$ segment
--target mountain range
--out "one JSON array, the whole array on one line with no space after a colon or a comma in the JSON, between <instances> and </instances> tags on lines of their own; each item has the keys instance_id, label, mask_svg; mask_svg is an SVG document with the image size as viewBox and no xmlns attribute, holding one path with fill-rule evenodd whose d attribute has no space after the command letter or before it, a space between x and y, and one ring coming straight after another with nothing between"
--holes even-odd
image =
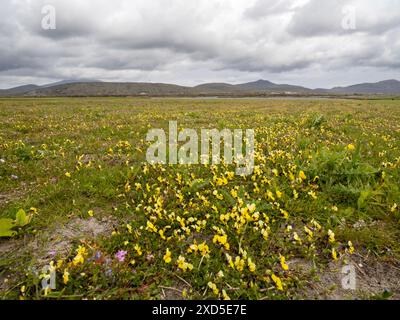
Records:
<instances>
[{"instance_id":1,"label":"mountain range","mask_svg":"<svg viewBox=\"0 0 400 320\"><path fill-rule=\"evenodd\" d=\"M277 94L294 95L351 95L355 94L364 95L380 94L391 95L400 95L400 81L396 80L387 80L374 83L365 83L353 85L345 87L335 87L331 89L311 89L300 86L285 84L278 84L265 80L233 85L226 83L206 83L194 87L182 86L172 84L156 83L129 82L125 83L113 82L105 82L84 79L86 80L65 80L54 83L41 86L31 84L8 89L0 90L0 96L19 96L42 97L67 96L208 96L225 95L230 96L263 95L273 95Z\"/></svg>"}]
</instances>

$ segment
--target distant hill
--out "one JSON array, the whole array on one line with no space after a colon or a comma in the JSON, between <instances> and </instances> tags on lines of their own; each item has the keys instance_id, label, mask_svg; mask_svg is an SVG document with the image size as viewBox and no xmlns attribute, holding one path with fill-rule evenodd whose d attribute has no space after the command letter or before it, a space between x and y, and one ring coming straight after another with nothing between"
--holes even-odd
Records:
<instances>
[{"instance_id":1,"label":"distant hill","mask_svg":"<svg viewBox=\"0 0 400 320\"><path fill-rule=\"evenodd\" d=\"M77 83L90 83L101 82L101 81L89 79L82 79L78 80L64 80L52 83L46 85L42 85L41 88L44 88L57 86L66 84Z\"/></svg>"},{"instance_id":2,"label":"distant hill","mask_svg":"<svg viewBox=\"0 0 400 320\"><path fill-rule=\"evenodd\" d=\"M301 95L304 94L310 95L373 94L400 95L400 81L396 80L388 80L375 83L368 83L358 84L346 87L337 87L330 89L311 89L300 86L285 84L278 84L265 80L260 80L253 82L240 84L216 83L206 83L193 87L181 86L172 84L129 82L125 83L107 82L102 82L94 80L64 80L62 81L42 86L32 85L27 85L4 90L0 90L0 96L37 96L41 97L68 96L192 96L225 95L239 96L252 95L289 94Z\"/></svg>"},{"instance_id":3,"label":"distant hill","mask_svg":"<svg viewBox=\"0 0 400 320\"><path fill-rule=\"evenodd\" d=\"M53 87L65 84L77 83L82 82L88 83L95 82L100 82L95 80L91 80L87 79L89 80L64 80L40 86L31 84L20 86L13 88L0 90L0 96L17 96L26 94L37 89L44 88Z\"/></svg>"},{"instance_id":4,"label":"distant hill","mask_svg":"<svg viewBox=\"0 0 400 320\"><path fill-rule=\"evenodd\" d=\"M279 92L292 92L296 93L311 92L312 90L304 87L285 84L276 84L266 80L258 80L258 81L242 84L237 85L238 88L245 91L251 91L258 92L262 91Z\"/></svg>"},{"instance_id":5,"label":"distant hill","mask_svg":"<svg viewBox=\"0 0 400 320\"><path fill-rule=\"evenodd\" d=\"M359 94L400 94L400 81L394 80L387 80L375 83L368 83L358 84L346 87L336 87L330 90L331 92L336 93Z\"/></svg>"},{"instance_id":6,"label":"distant hill","mask_svg":"<svg viewBox=\"0 0 400 320\"><path fill-rule=\"evenodd\" d=\"M203 84L196 86L193 88L201 93L206 93L204 94L211 93L225 93L238 92L242 90L237 86L231 84L223 83L205 83L207 84Z\"/></svg>"},{"instance_id":7,"label":"distant hill","mask_svg":"<svg viewBox=\"0 0 400 320\"><path fill-rule=\"evenodd\" d=\"M36 85L28 84L30 85L25 85L9 89L6 89L0 90L0 96L11 96L22 95L29 92L41 87Z\"/></svg>"},{"instance_id":8,"label":"distant hill","mask_svg":"<svg viewBox=\"0 0 400 320\"><path fill-rule=\"evenodd\" d=\"M74 83L66 84L44 88L38 88L26 94L28 96L134 96L141 95L145 96L160 95L190 95L194 93L192 88L169 84L143 83L110 83L102 82L88 83Z\"/></svg>"}]
</instances>

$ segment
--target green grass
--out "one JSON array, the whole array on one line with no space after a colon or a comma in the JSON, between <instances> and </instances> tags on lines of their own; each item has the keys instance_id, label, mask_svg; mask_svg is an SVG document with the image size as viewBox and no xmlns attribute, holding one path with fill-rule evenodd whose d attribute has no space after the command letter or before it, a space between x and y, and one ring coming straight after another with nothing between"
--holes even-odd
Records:
<instances>
[{"instance_id":1,"label":"green grass","mask_svg":"<svg viewBox=\"0 0 400 320\"><path fill-rule=\"evenodd\" d=\"M354 245L356 254L394 265L399 264L400 149L400 100L206 100L107 98L47 98L43 99L0 99L0 156L5 162L0 164L0 218L13 218L19 209L38 208L32 222L13 238L0 240L0 281L8 280L0 289L2 298L49 299L155 299L177 297L192 299L223 298L227 295L233 299L273 299L306 298L305 288L316 281L312 275L331 263L339 264L351 259L349 240ZM179 128L254 128L256 133L256 171L248 178L227 175L234 167L226 165L214 167L198 165L186 166L151 166L145 164L146 134L149 128L167 128L170 120L177 120ZM50 257L39 249L45 244L52 245L51 233L79 218L100 223L108 222L112 231L93 237L89 235L68 238L71 247ZM40 274L33 271L52 261L57 265L57 289L46 293L40 287ZM299 259L313 266L313 272L306 274L299 271L292 262ZM207 244L207 255L187 251L194 244ZM180 255L194 268L185 272L178 268L177 260ZM78 245L85 249L82 263L73 263ZM119 262L115 255L120 249L127 252L124 262ZM172 252L171 263L166 263L163 259L167 248ZM30 243L40 243L37 253L32 253ZM227 254L239 262L231 268ZM335 241L329 241L328 230L335 233ZM215 179L227 177L227 183L218 184ZM225 236L230 248L215 235ZM62 275L67 270L70 278L64 283ZM332 249L337 253L337 261L333 260ZM285 270L282 255L290 268ZM210 282L216 285L216 291L209 286ZM380 296L375 291L369 296ZM301 170L307 178L301 179ZM302 241L295 239L295 232ZM91 209L94 217L88 216Z\"/></svg>"}]
</instances>

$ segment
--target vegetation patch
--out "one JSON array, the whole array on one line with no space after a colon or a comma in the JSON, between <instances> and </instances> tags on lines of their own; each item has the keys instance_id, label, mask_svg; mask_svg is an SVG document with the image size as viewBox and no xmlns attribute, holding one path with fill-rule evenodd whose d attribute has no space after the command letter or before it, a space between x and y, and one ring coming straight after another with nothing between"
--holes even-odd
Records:
<instances>
[{"instance_id":1,"label":"vegetation patch","mask_svg":"<svg viewBox=\"0 0 400 320\"><path fill-rule=\"evenodd\" d=\"M345 298L398 299L399 293L400 151L400 106L398 100L262 100L89 98L71 99L66 98L27 99L0 99L0 233L0 293L2 298L21 299L264 299ZM235 165L153 165L146 162L146 133L151 127L167 130L169 121L177 121L181 129L186 127L196 129L224 128L255 129L255 169L250 176L235 175ZM354 291L342 288L343 267L353 265L358 284ZM55 275L55 288L43 287L42 281Z\"/></svg>"}]
</instances>

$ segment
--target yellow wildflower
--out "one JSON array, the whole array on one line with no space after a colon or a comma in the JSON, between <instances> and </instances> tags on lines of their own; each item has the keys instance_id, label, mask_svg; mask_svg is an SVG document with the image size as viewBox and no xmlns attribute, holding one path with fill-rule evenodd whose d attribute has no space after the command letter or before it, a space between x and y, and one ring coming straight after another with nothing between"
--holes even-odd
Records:
<instances>
[{"instance_id":1,"label":"yellow wildflower","mask_svg":"<svg viewBox=\"0 0 400 320\"><path fill-rule=\"evenodd\" d=\"M167 247L166 252L166 253L163 258L163 260L166 261L164 262L168 264L172 261L171 254L170 250Z\"/></svg>"},{"instance_id":2,"label":"yellow wildflower","mask_svg":"<svg viewBox=\"0 0 400 320\"><path fill-rule=\"evenodd\" d=\"M313 236L313 232L306 226L304 226L304 229L308 236L308 239L311 240L312 240Z\"/></svg>"},{"instance_id":3,"label":"yellow wildflower","mask_svg":"<svg viewBox=\"0 0 400 320\"><path fill-rule=\"evenodd\" d=\"M219 295L219 291L216 285L217 284L211 283L213 282L208 282L208 286L211 290L212 288L213 293L218 296Z\"/></svg>"},{"instance_id":4,"label":"yellow wildflower","mask_svg":"<svg viewBox=\"0 0 400 320\"><path fill-rule=\"evenodd\" d=\"M129 224L126 225L126 226L128 230L128 231L131 235L132 231L132 226Z\"/></svg>"},{"instance_id":5,"label":"yellow wildflower","mask_svg":"<svg viewBox=\"0 0 400 320\"><path fill-rule=\"evenodd\" d=\"M267 192L267 196L270 200L275 201L275 197L274 197L272 192L268 190Z\"/></svg>"},{"instance_id":6,"label":"yellow wildflower","mask_svg":"<svg viewBox=\"0 0 400 320\"><path fill-rule=\"evenodd\" d=\"M185 272L188 270L192 270L193 269L193 265L189 263L187 263L185 258L183 256L179 256L177 262L179 270L180 269Z\"/></svg>"},{"instance_id":7,"label":"yellow wildflower","mask_svg":"<svg viewBox=\"0 0 400 320\"><path fill-rule=\"evenodd\" d=\"M63 283L66 284L69 282L69 275L70 275L67 269L65 269L63 275Z\"/></svg>"},{"instance_id":8,"label":"yellow wildflower","mask_svg":"<svg viewBox=\"0 0 400 320\"><path fill-rule=\"evenodd\" d=\"M286 264L285 260L285 257L281 255L280 256L280 263L283 270L287 271L289 268L290 267Z\"/></svg>"},{"instance_id":9,"label":"yellow wildflower","mask_svg":"<svg viewBox=\"0 0 400 320\"><path fill-rule=\"evenodd\" d=\"M310 196L315 200L317 199L316 193L313 191L309 191L308 194Z\"/></svg>"},{"instance_id":10,"label":"yellow wildflower","mask_svg":"<svg viewBox=\"0 0 400 320\"><path fill-rule=\"evenodd\" d=\"M162 240L166 240L167 239L164 234L164 230L160 229L159 232L158 232Z\"/></svg>"},{"instance_id":11,"label":"yellow wildflower","mask_svg":"<svg viewBox=\"0 0 400 320\"><path fill-rule=\"evenodd\" d=\"M86 252L86 248L80 245L76 251L77 253L73 260L73 265L76 266L84 263L84 257L87 253Z\"/></svg>"},{"instance_id":12,"label":"yellow wildflower","mask_svg":"<svg viewBox=\"0 0 400 320\"><path fill-rule=\"evenodd\" d=\"M139 245L137 243L134 248L138 255L141 256L143 253Z\"/></svg>"},{"instance_id":13,"label":"yellow wildflower","mask_svg":"<svg viewBox=\"0 0 400 320\"><path fill-rule=\"evenodd\" d=\"M349 245L348 251L350 255L354 253L355 250L353 245L351 241L348 241L348 247Z\"/></svg>"},{"instance_id":14,"label":"yellow wildflower","mask_svg":"<svg viewBox=\"0 0 400 320\"><path fill-rule=\"evenodd\" d=\"M240 272L242 272L244 268L245 264L245 262L241 257L237 256L235 259L234 266L235 264L236 269Z\"/></svg>"},{"instance_id":15,"label":"yellow wildflower","mask_svg":"<svg viewBox=\"0 0 400 320\"><path fill-rule=\"evenodd\" d=\"M283 287L282 282L280 278L274 274L272 274L271 278L275 284L277 289L280 291L283 291Z\"/></svg>"},{"instance_id":16,"label":"yellow wildflower","mask_svg":"<svg viewBox=\"0 0 400 320\"><path fill-rule=\"evenodd\" d=\"M154 225L154 224L149 221L147 221L146 231L147 230L151 232L157 233L158 231L158 230Z\"/></svg>"},{"instance_id":17,"label":"yellow wildflower","mask_svg":"<svg viewBox=\"0 0 400 320\"><path fill-rule=\"evenodd\" d=\"M318 230L321 230L322 228L320 224L316 221L313 219L312 218L311 223L314 227L315 228Z\"/></svg>"},{"instance_id":18,"label":"yellow wildflower","mask_svg":"<svg viewBox=\"0 0 400 320\"><path fill-rule=\"evenodd\" d=\"M286 221L289 217L289 214L286 210L280 209L280 211L282 214L285 220L286 218Z\"/></svg>"},{"instance_id":19,"label":"yellow wildflower","mask_svg":"<svg viewBox=\"0 0 400 320\"><path fill-rule=\"evenodd\" d=\"M264 240L268 240L269 236L269 233L267 229L262 229L261 231L262 237L263 235Z\"/></svg>"},{"instance_id":20,"label":"yellow wildflower","mask_svg":"<svg viewBox=\"0 0 400 320\"><path fill-rule=\"evenodd\" d=\"M297 242L301 244L302 242L300 238L297 233L298 232L294 232L293 235L293 239Z\"/></svg>"},{"instance_id":21,"label":"yellow wildflower","mask_svg":"<svg viewBox=\"0 0 400 320\"><path fill-rule=\"evenodd\" d=\"M301 170L299 173L299 177L301 181L308 179L307 178L304 172L304 171Z\"/></svg>"},{"instance_id":22,"label":"yellow wildflower","mask_svg":"<svg viewBox=\"0 0 400 320\"><path fill-rule=\"evenodd\" d=\"M232 257L228 254L226 254L226 257L229 265L233 270L235 267L235 265L234 265Z\"/></svg>"},{"instance_id":23,"label":"yellow wildflower","mask_svg":"<svg viewBox=\"0 0 400 320\"><path fill-rule=\"evenodd\" d=\"M331 253L333 260L336 260L334 261L338 260L338 256L336 251L335 248L332 248Z\"/></svg>"},{"instance_id":24,"label":"yellow wildflower","mask_svg":"<svg viewBox=\"0 0 400 320\"><path fill-rule=\"evenodd\" d=\"M198 245L198 249L201 254L203 257L207 256L210 251L208 245L204 242Z\"/></svg>"},{"instance_id":25,"label":"yellow wildflower","mask_svg":"<svg viewBox=\"0 0 400 320\"><path fill-rule=\"evenodd\" d=\"M351 151L355 150L355 148L354 144L348 144L346 148L347 148L347 150Z\"/></svg>"},{"instance_id":26,"label":"yellow wildflower","mask_svg":"<svg viewBox=\"0 0 400 320\"><path fill-rule=\"evenodd\" d=\"M334 243L335 241L335 235L333 231L332 230L328 230L329 243Z\"/></svg>"},{"instance_id":27,"label":"yellow wildflower","mask_svg":"<svg viewBox=\"0 0 400 320\"><path fill-rule=\"evenodd\" d=\"M248 258L248 267L250 271L251 272L255 272L256 268L256 266L254 262L252 262L251 258Z\"/></svg>"},{"instance_id":28,"label":"yellow wildflower","mask_svg":"<svg viewBox=\"0 0 400 320\"><path fill-rule=\"evenodd\" d=\"M215 235L213 239L213 243L218 243L224 246L225 249L228 250L230 249L230 246L228 242L227 241L227 235L225 234L223 235Z\"/></svg>"},{"instance_id":29,"label":"yellow wildflower","mask_svg":"<svg viewBox=\"0 0 400 320\"><path fill-rule=\"evenodd\" d=\"M224 289L222 291L223 300L231 300L231 299L228 295Z\"/></svg>"}]
</instances>

